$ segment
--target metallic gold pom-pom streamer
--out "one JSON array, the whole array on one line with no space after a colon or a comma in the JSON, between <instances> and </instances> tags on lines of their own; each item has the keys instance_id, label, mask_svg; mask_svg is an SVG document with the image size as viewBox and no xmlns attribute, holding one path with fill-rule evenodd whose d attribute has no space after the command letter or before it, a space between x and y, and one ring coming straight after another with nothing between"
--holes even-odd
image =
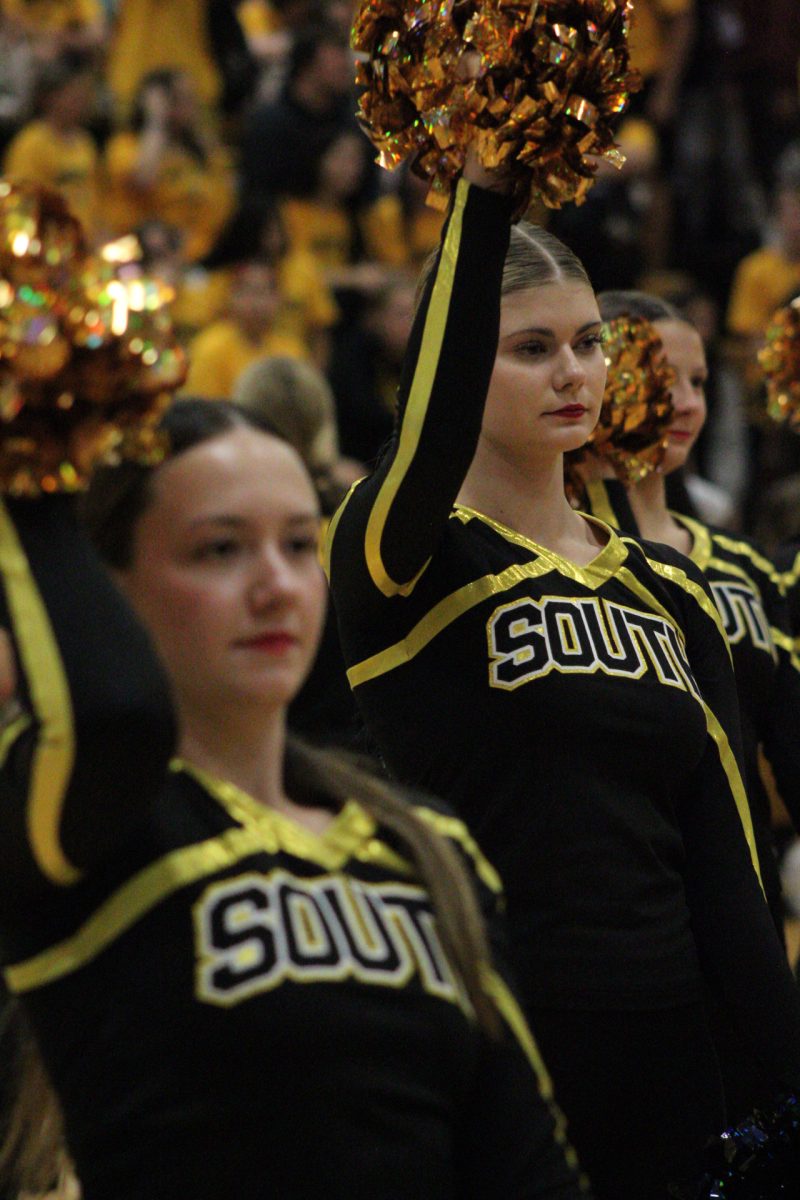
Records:
<instances>
[{"instance_id":1,"label":"metallic gold pom-pom streamer","mask_svg":"<svg viewBox=\"0 0 800 1200\"><path fill-rule=\"evenodd\" d=\"M604 353L608 372L600 417L591 437L585 446L568 456L568 480L577 491L575 467L591 454L608 462L619 479L628 486L636 484L661 465L668 445L668 430L673 418L671 391L676 376L665 360L662 343L653 325L642 318L618 317L604 325Z\"/></svg>"},{"instance_id":2,"label":"metallic gold pom-pom streamer","mask_svg":"<svg viewBox=\"0 0 800 1200\"><path fill-rule=\"evenodd\" d=\"M426 0L406 5L393 0L363 0L352 29L352 44L360 58L356 81L362 90L358 117L378 152L378 162L390 169L411 158L416 172L431 181L428 202L444 209L453 183L464 164L467 146L473 143L485 169L504 168L513 183L517 212L523 213L534 198L555 209L570 201L581 202L593 182L598 158L620 165L623 159L614 142L612 125L641 81L629 67L628 34L632 0Z\"/></svg>"},{"instance_id":3,"label":"metallic gold pom-pom streamer","mask_svg":"<svg viewBox=\"0 0 800 1200\"><path fill-rule=\"evenodd\" d=\"M766 334L766 345L759 351L758 360L765 377L767 393L767 414L777 422L785 424L796 431L800 431L800 296L788 305L778 310L772 318Z\"/></svg>"},{"instance_id":4,"label":"metallic gold pom-pom streamer","mask_svg":"<svg viewBox=\"0 0 800 1200\"><path fill-rule=\"evenodd\" d=\"M159 281L145 277L137 260L138 247L133 238L110 244L95 254L88 254L80 226L57 194L33 185L0 180L0 492L22 495L81 489L94 463L101 457L122 456L153 462L166 452L154 427L172 391L184 381L187 364L175 338L169 313L172 291Z\"/></svg>"}]
</instances>

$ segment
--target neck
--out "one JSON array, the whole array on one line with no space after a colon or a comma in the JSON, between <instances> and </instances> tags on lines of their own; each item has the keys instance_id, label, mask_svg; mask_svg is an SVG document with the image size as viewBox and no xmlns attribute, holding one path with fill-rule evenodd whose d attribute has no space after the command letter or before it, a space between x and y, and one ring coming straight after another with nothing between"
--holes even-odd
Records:
<instances>
[{"instance_id":1,"label":"neck","mask_svg":"<svg viewBox=\"0 0 800 1200\"><path fill-rule=\"evenodd\" d=\"M233 784L266 806L285 810L287 806L283 783L283 768L286 736L284 711L265 713L263 707L255 706L251 712L242 713L240 706L232 704L230 709L237 709L236 713L225 712L225 705L217 705L210 713L193 711L187 720L180 741L180 755L188 762L216 777Z\"/></svg>"},{"instance_id":2,"label":"neck","mask_svg":"<svg viewBox=\"0 0 800 1200\"><path fill-rule=\"evenodd\" d=\"M565 494L563 456L559 454L521 463L482 436L474 459L458 497L459 502L505 525L540 545L564 554L565 543L585 538L592 542L587 524L570 506Z\"/></svg>"},{"instance_id":3,"label":"neck","mask_svg":"<svg viewBox=\"0 0 800 1200\"><path fill-rule=\"evenodd\" d=\"M644 479L629 490L629 501L641 536L645 539L669 544L683 552L687 551L687 542L691 540L686 531L672 516L667 505L665 475L656 472L652 472Z\"/></svg>"}]
</instances>

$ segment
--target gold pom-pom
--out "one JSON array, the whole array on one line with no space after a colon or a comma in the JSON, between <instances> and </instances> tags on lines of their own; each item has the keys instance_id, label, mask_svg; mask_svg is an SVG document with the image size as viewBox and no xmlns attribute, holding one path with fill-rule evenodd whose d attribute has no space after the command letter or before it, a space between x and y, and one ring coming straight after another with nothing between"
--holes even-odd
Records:
<instances>
[{"instance_id":1,"label":"gold pom-pom","mask_svg":"<svg viewBox=\"0 0 800 1200\"><path fill-rule=\"evenodd\" d=\"M587 444L570 457L570 471L590 454L607 461L619 479L628 486L636 484L661 465L668 445L668 433L673 417L671 392L676 376L664 358L663 345L653 325L642 318L619 316L604 325L604 352L607 368L607 379L599 420Z\"/></svg>"},{"instance_id":2,"label":"gold pom-pom","mask_svg":"<svg viewBox=\"0 0 800 1200\"><path fill-rule=\"evenodd\" d=\"M535 199L554 209L571 200L580 203L593 183L598 158L620 166L623 159L613 139L612 122L626 108L630 93L641 86L638 74L629 68L628 32L632 0L427 0L407 5L394 0L363 0L354 22L351 42L360 59L356 82L362 89L358 118L378 151L378 161L390 170L411 157L416 173L432 181L427 202L444 209L453 183L463 167L468 144L473 144L485 169L503 168L512 180L517 212L522 214Z\"/></svg>"},{"instance_id":3,"label":"gold pom-pom","mask_svg":"<svg viewBox=\"0 0 800 1200\"><path fill-rule=\"evenodd\" d=\"M788 305L780 309L773 315L766 334L766 345L759 351L758 359L765 377L767 393L767 414L777 422L786 424L794 430L800 431L800 296Z\"/></svg>"},{"instance_id":4,"label":"gold pom-pom","mask_svg":"<svg viewBox=\"0 0 800 1200\"><path fill-rule=\"evenodd\" d=\"M42 188L0 180L0 492L21 495L80 490L98 459L124 456L151 463L167 450L154 427L172 391L185 380L187 359L175 338L169 313L172 289L143 275L134 238L110 244L95 254L88 254L80 227L59 196Z\"/></svg>"}]
</instances>

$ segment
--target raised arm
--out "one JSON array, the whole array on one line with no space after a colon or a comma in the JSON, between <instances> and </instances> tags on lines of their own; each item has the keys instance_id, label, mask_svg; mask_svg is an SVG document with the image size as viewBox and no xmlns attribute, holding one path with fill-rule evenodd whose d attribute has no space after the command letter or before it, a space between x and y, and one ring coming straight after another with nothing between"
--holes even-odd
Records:
<instances>
[{"instance_id":1,"label":"raised arm","mask_svg":"<svg viewBox=\"0 0 800 1200\"><path fill-rule=\"evenodd\" d=\"M6 733L0 788L0 902L12 905L43 885L70 886L123 842L151 806L163 780L173 746L174 722L166 683L146 635L78 527L70 497L54 497L37 500L8 500L0 506L0 572L3 588L0 622L12 635L17 664L20 719Z\"/></svg>"},{"instance_id":2,"label":"raised arm","mask_svg":"<svg viewBox=\"0 0 800 1200\"><path fill-rule=\"evenodd\" d=\"M462 178L458 183L433 271L427 280L412 329L400 385L397 429L388 449L371 477L356 486L332 524L329 536L332 582L336 590L339 564L343 573L365 567L371 584L387 597L410 592L436 547L475 452L499 337L500 287L509 238L511 207L508 197Z\"/></svg>"}]
</instances>

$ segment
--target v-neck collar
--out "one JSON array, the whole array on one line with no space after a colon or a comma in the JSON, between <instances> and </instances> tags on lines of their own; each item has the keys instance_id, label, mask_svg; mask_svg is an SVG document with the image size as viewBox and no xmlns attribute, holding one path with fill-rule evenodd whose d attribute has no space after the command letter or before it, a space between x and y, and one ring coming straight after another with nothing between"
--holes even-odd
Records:
<instances>
[{"instance_id":1,"label":"v-neck collar","mask_svg":"<svg viewBox=\"0 0 800 1200\"><path fill-rule=\"evenodd\" d=\"M713 551L711 536L709 530L703 525L694 519L670 510L671 517L688 531L692 539L692 544L687 556L698 566L701 571L705 572L709 564Z\"/></svg>"},{"instance_id":2,"label":"v-neck collar","mask_svg":"<svg viewBox=\"0 0 800 1200\"><path fill-rule=\"evenodd\" d=\"M627 558L628 550L620 537L608 524L591 514L580 512L580 516L589 523L599 528L607 537L606 544L600 548L596 556L583 566L561 556L557 553L478 511L457 503L456 512L485 523L506 540L530 550L550 564L552 569L566 577L581 583L592 591L598 588L616 573Z\"/></svg>"},{"instance_id":3,"label":"v-neck collar","mask_svg":"<svg viewBox=\"0 0 800 1200\"><path fill-rule=\"evenodd\" d=\"M189 774L242 827L262 831L270 844L300 858L309 859L329 869L337 869L355 855L375 834L377 828L374 819L354 800L348 800L322 833L317 833L285 814L258 802L251 795L230 782L223 780L185 760L176 757L171 764L172 772Z\"/></svg>"}]
</instances>

